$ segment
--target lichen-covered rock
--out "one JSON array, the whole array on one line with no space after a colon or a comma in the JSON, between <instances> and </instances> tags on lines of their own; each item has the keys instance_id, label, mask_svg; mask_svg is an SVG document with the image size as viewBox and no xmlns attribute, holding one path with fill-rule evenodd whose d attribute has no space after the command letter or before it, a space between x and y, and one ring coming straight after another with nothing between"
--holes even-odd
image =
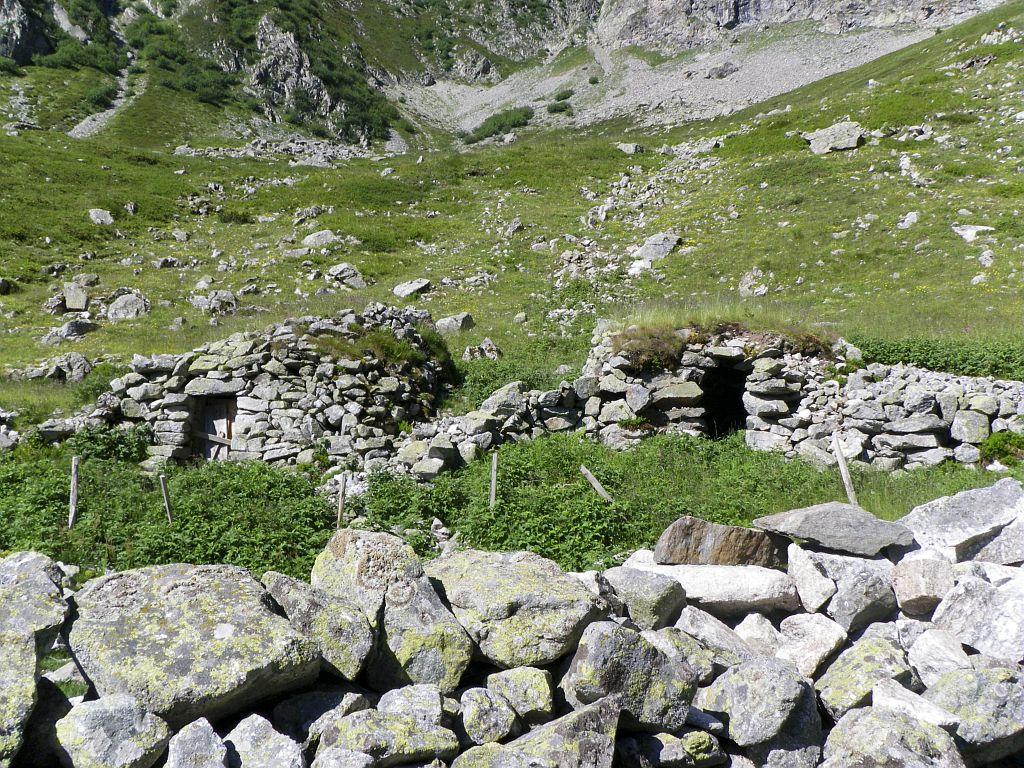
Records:
<instances>
[{"instance_id":1,"label":"lichen-covered rock","mask_svg":"<svg viewBox=\"0 0 1024 768\"><path fill-rule=\"evenodd\" d=\"M17 765L21 768L52 768L59 764L56 735L56 724L72 710L73 704L65 693L54 683L44 677L38 680L35 687L37 702L24 728L24 739L17 757ZM7 767L3 757L0 757L0 766Z\"/></svg>"},{"instance_id":2,"label":"lichen-covered rock","mask_svg":"<svg viewBox=\"0 0 1024 768\"><path fill-rule=\"evenodd\" d=\"M773 752L783 753L772 759L780 760L783 754L793 753L793 758L801 763L820 757L821 726L813 690L807 681L785 664L767 658L743 663L727 671L710 686L700 691L695 702L703 711L720 718L726 723L726 735L732 742L764 756L766 761Z\"/></svg>"},{"instance_id":3,"label":"lichen-covered rock","mask_svg":"<svg viewBox=\"0 0 1024 768\"><path fill-rule=\"evenodd\" d=\"M435 759L450 760L458 754L459 746L457 737L451 730L438 726L431 726L411 716L386 713L373 710L367 710L353 714L329 724L321 736L319 752L333 747L364 753L371 756L379 768L431 760Z\"/></svg>"},{"instance_id":4,"label":"lichen-covered rock","mask_svg":"<svg viewBox=\"0 0 1024 768\"><path fill-rule=\"evenodd\" d=\"M228 748L206 718L201 718L187 725L171 738L168 748L166 768L227 768Z\"/></svg>"},{"instance_id":5,"label":"lichen-covered rock","mask_svg":"<svg viewBox=\"0 0 1024 768\"><path fill-rule=\"evenodd\" d=\"M48 651L65 621L68 609L61 587L62 575L54 560L35 552L19 552L0 560L0 606L4 607L0 615L0 632L34 637L40 654Z\"/></svg>"},{"instance_id":6,"label":"lichen-covered rock","mask_svg":"<svg viewBox=\"0 0 1024 768\"><path fill-rule=\"evenodd\" d=\"M374 768L375 762L373 758L366 754L350 750L332 747L318 752L310 768Z\"/></svg>"},{"instance_id":7,"label":"lichen-covered rock","mask_svg":"<svg viewBox=\"0 0 1024 768\"><path fill-rule=\"evenodd\" d=\"M160 715L176 727L203 716L214 719L237 711L259 700L312 682L319 669L319 653L314 645L269 608L267 592L244 569L228 566L164 565L119 573L92 580L75 595L78 614L68 639L77 662L102 697L122 692L136 697L146 709Z\"/></svg>"},{"instance_id":8,"label":"lichen-covered rock","mask_svg":"<svg viewBox=\"0 0 1024 768\"><path fill-rule=\"evenodd\" d=\"M267 572L261 579L270 594L282 609L293 627L314 642L320 650L325 671L335 673L348 680L354 680L362 670L374 646L374 635L367 619L359 608L338 596L332 595L309 584L276 572Z\"/></svg>"},{"instance_id":9,"label":"lichen-covered rock","mask_svg":"<svg viewBox=\"0 0 1024 768\"><path fill-rule=\"evenodd\" d=\"M473 748L463 753L452 764L452 768L527 768L543 766L547 768L612 768L614 748L621 707L618 696L611 696L533 730L506 745L488 744Z\"/></svg>"},{"instance_id":10,"label":"lichen-covered rock","mask_svg":"<svg viewBox=\"0 0 1024 768\"><path fill-rule=\"evenodd\" d=\"M970 657L966 654L959 639L951 633L943 629L930 628L921 633L909 646L907 653L908 661L925 686L931 686L946 673L958 669L968 669L972 666Z\"/></svg>"},{"instance_id":11,"label":"lichen-covered rock","mask_svg":"<svg viewBox=\"0 0 1024 768\"><path fill-rule=\"evenodd\" d=\"M549 664L570 652L586 626L602 615L599 599L580 582L563 572L554 562L529 552L499 553L465 550L440 557L428 564L427 571L430 577L440 582L456 616L477 644L482 655L489 661L502 668Z\"/></svg>"},{"instance_id":12,"label":"lichen-covered rock","mask_svg":"<svg viewBox=\"0 0 1024 768\"><path fill-rule=\"evenodd\" d=\"M793 664L803 676L813 679L824 662L840 649L847 639L847 632L839 625L821 614L796 614L785 619L779 625L781 641L775 653L776 658Z\"/></svg>"},{"instance_id":13,"label":"lichen-covered rock","mask_svg":"<svg viewBox=\"0 0 1024 768\"><path fill-rule=\"evenodd\" d=\"M377 634L377 642L367 668L368 682L382 690L411 683L433 683L447 694L456 688L472 657L474 645L460 624L441 600L424 571L422 563L408 544L389 534L346 529L336 533L316 560L312 575L313 584L331 594L352 600L359 605Z\"/></svg>"},{"instance_id":14,"label":"lichen-covered rock","mask_svg":"<svg viewBox=\"0 0 1024 768\"><path fill-rule=\"evenodd\" d=\"M674 732L684 727L696 687L695 675L682 659L669 657L635 631L611 622L599 622L587 627L561 685L568 701L577 707L592 703L612 695L620 695L624 727L649 732Z\"/></svg>"},{"instance_id":15,"label":"lichen-covered rock","mask_svg":"<svg viewBox=\"0 0 1024 768\"><path fill-rule=\"evenodd\" d=\"M672 658L678 658L685 662L695 674L698 685L706 685L713 680L717 672L729 665L720 663L719 658L720 654L704 645L700 640L675 627L667 627L660 630L647 630L641 633L643 638ZM739 658L733 658L730 663L739 663Z\"/></svg>"},{"instance_id":16,"label":"lichen-covered rock","mask_svg":"<svg viewBox=\"0 0 1024 768\"><path fill-rule=\"evenodd\" d=\"M273 709L272 720L275 729L300 743L306 748L315 747L323 730L331 721L339 719L355 712L371 708L371 703L363 693L347 688L308 691L291 696L278 703Z\"/></svg>"},{"instance_id":17,"label":"lichen-covered rock","mask_svg":"<svg viewBox=\"0 0 1024 768\"><path fill-rule=\"evenodd\" d=\"M462 726L467 737L475 744L502 742L514 735L518 725L516 713L506 700L486 688L471 688L464 691L460 700L462 715Z\"/></svg>"},{"instance_id":18,"label":"lichen-covered rock","mask_svg":"<svg viewBox=\"0 0 1024 768\"><path fill-rule=\"evenodd\" d=\"M753 525L757 528L804 542L810 545L838 552L872 558L886 548L894 545L907 546L913 543L913 536L909 530L900 524L881 520L859 506L835 502L830 502L755 519Z\"/></svg>"},{"instance_id":19,"label":"lichen-covered rock","mask_svg":"<svg viewBox=\"0 0 1024 768\"><path fill-rule=\"evenodd\" d=\"M884 766L888 768L966 768L952 738L943 730L904 713L868 707L849 711L841 718L828 736L824 750L825 762L822 768L848 768L852 766Z\"/></svg>"},{"instance_id":20,"label":"lichen-covered rock","mask_svg":"<svg viewBox=\"0 0 1024 768\"><path fill-rule=\"evenodd\" d=\"M275 730L269 721L259 715L254 714L242 720L224 739L228 754L228 768L306 768L306 763L300 744Z\"/></svg>"},{"instance_id":21,"label":"lichen-covered rock","mask_svg":"<svg viewBox=\"0 0 1024 768\"><path fill-rule=\"evenodd\" d=\"M79 704L55 726L60 762L69 768L151 768L163 754L171 736L171 732L166 722L144 708L139 700L127 695L116 694Z\"/></svg>"},{"instance_id":22,"label":"lichen-covered rock","mask_svg":"<svg viewBox=\"0 0 1024 768\"><path fill-rule=\"evenodd\" d=\"M915 678L903 650L895 639L881 635L865 635L846 650L830 665L815 686L819 694L822 704L835 721L850 710L867 704L874 684L882 679L890 679L906 685L912 684Z\"/></svg>"},{"instance_id":23,"label":"lichen-covered rock","mask_svg":"<svg viewBox=\"0 0 1024 768\"><path fill-rule=\"evenodd\" d=\"M1024 578L1018 577L997 585L972 577L964 579L945 595L933 615L933 623L955 635L963 644L994 657L1016 664L1024 661Z\"/></svg>"},{"instance_id":24,"label":"lichen-covered rock","mask_svg":"<svg viewBox=\"0 0 1024 768\"><path fill-rule=\"evenodd\" d=\"M22 744L25 733L25 727L36 703L36 682L37 654L35 640L30 634L0 633L0 766L7 766L17 753Z\"/></svg>"},{"instance_id":25,"label":"lichen-covered rock","mask_svg":"<svg viewBox=\"0 0 1024 768\"><path fill-rule=\"evenodd\" d=\"M827 553L807 552L810 559L817 563L827 577L835 583L836 591L829 601L825 609L829 616L849 632L854 632L867 626L874 621L884 621L891 618L898 607L892 584L893 563L883 559L868 559Z\"/></svg>"},{"instance_id":26,"label":"lichen-covered rock","mask_svg":"<svg viewBox=\"0 0 1024 768\"><path fill-rule=\"evenodd\" d=\"M959 717L931 703L918 694L909 690L892 680L881 680L874 685L872 692L872 706L877 710L887 710L903 713L913 718L937 727L949 733L954 733L959 724Z\"/></svg>"},{"instance_id":27,"label":"lichen-covered rock","mask_svg":"<svg viewBox=\"0 0 1024 768\"><path fill-rule=\"evenodd\" d=\"M942 677L923 694L926 700L957 716L961 720L955 734L961 743L964 756L973 765L984 765L1012 755L1018 755L1024 748L1024 677L1019 668L997 668L975 670L953 670Z\"/></svg>"},{"instance_id":28,"label":"lichen-covered rock","mask_svg":"<svg viewBox=\"0 0 1024 768\"><path fill-rule=\"evenodd\" d=\"M728 759L714 736L701 730L686 729L678 735L668 734L639 734L621 739L616 746L618 764L624 768L680 768L693 766L702 768L724 764Z\"/></svg>"},{"instance_id":29,"label":"lichen-covered rock","mask_svg":"<svg viewBox=\"0 0 1024 768\"><path fill-rule=\"evenodd\" d=\"M615 567L602 572L604 577L612 587L616 595L626 607L630 618L642 629L657 629L673 624L686 601L685 593L681 585L674 579L657 573L624 567Z\"/></svg>"},{"instance_id":30,"label":"lichen-covered rock","mask_svg":"<svg viewBox=\"0 0 1024 768\"><path fill-rule=\"evenodd\" d=\"M487 689L500 696L508 702L518 716L531 726L549 721L554 713L553 686L551 673L547 670L538 669L533 667L518 667L490 674L485 681Z\"/></svg>"},{"instance_id":31,"label":"lichen-covered rock","mask_svg":"<svg viewBox=\"0 0 1024 768\"><path fill-rule=\"evenodd\" d=\"M384 713L408 716L430 725L438 726L443 724L444 716L443 698L440 690L437 686L426 684L417 684L389 691L383 694L378 702L377 709Z\"/></svg>"}]
</instances>

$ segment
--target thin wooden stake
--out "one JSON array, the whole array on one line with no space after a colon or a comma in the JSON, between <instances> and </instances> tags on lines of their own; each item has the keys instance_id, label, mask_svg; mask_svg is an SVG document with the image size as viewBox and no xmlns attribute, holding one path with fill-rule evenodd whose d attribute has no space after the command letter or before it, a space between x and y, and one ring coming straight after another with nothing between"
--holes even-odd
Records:
<instances>
[{"instance_id":1,"label":"thin wooden stake","mask_svg":"<svg viewBox=\"0 0 1024 768\"><path fill-rule=\"evenodd\" d=\"M342 527L344 516L346 500L347 473L343 473L341 477L341 481L338 501L337 514L337 529L341 529Z\"/></svg>"},{"instance_id":2,"label":"thin wooden stake","mask_svg":"<svg viewBox=\"0 0 1024 768\"><path fill-rule=\"evenodd\" d=\"M71 466L71 482L69 504L68 528L71 530L76 522L78 511L78 500L79 468L80 458L77 456L73 456Z\"/></svg>"},{"instance_id":3,"label":"thin wooden stake","mask_svg":"<svg viewBox=\"0 0 1024 768\"><path fill-rule=\"evenodd\" d=\"M169 524L173 523L173 519L169 494L166 476L163 474L159 474L159 481L167 520Z\"/></svg>"},{"instance_id":4,"label":"thin wooden stake","mask_svg":"<svg viewBox=\"0 0 1024 768\"><path fill-rule=\"evenodd\" d=\"M580 468L581 473L588 482L601 497L608 503L614 503L612 498L593 474L582 464Z\"/></svg>"},{"instance_id":5,"label":"thin wooden stake","mask_svg":"<svg viewBox=\"0 0 1024 768\"><path fill-rule=\"evenodd\" d=\"M490 481L489 508L493 509L496 503L497 476L498 460L498 453L494 452L492 455L492 461Z\"/></svg>"},{"instance_id":6,"label":"thin wooden stake","mask_svg":"<svg viewBox=\"0 0 1024 768\"><path fill-rule=\"evenodd\" d=\"M848 466L840 445L837 433L833 433L832 440L832 450L836 458L841 476L849 503L853 505L858 505L858 503Z\"/></svg>"}]
</instances>

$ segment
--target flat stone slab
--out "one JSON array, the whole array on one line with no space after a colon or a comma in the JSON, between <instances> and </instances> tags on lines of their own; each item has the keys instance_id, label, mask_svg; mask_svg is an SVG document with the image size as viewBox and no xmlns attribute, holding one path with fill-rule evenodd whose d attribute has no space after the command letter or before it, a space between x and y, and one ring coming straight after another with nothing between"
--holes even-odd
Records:
<instances>
[{"instance_id":1,"label":"flat stone slab","mask_svg":"<svg viewBox=\"0 0 1024 768\"><path fill-rule=\"evenodd\" d=\"M756 528L802 541L811 546L866 557L875 556L884 549L893 545L910 546L914 541L912 532L900 524L881 520L859 506L844 503L830 502L759 518L752 522Z\"/></svg>"},{"instance_id":2,"label":"flat stone slab","mask_svg":"<svg viewBox=\"0 0 1024 768\"><path fill-rule=\"evenodd\" d=\"M965 559L1008 526L1024 516L1024 486L1017 480L1005 478L986 488L964 491L953 496L940 498L917 507L901 520L902 524L911 530L916 540L922 547L944 550L958 561Z\"/></svg>"},{"instance_id":3,"label":"flat stone slab","mask_svg":"<svg viewBox=\"0 0 1024 768\"><path fill-rule=\"evenodd\" d=\"M683 516L673 523L661 534L654 551L654 558L657 563L669 565L753 565L767 567L778 565L780 560L776 545L765 532L752 529L718 524L689 516Z\"/></svg>"},{"instance_id":4,"label":"flat stone slab","mask_svg":"<svg viewBox=\"0 0 1024 768\"><path fill-rule=\"evenodd\" d=\"M179 727L200 717L221 718L260 700L313 682L321 664L318 648L270 609L266 590L244 569L231 566L197 566L176 564L122 572L89 581L75 596L78 613L68 640L77 661L100 695L130 694L147 710Z\"/></svg>"},{"instance_id":5,"label":"flat stone slab","mask_svg":"<svg viewBox=\"0 0 1024 768\"><path fill-rule=\"evenodd\" d=\"M651 571L675 578L683 587L688 601L717 616L741 616L751 612L794 611L801 607L794 580L787 573L757 566L669 565L662 565L654 562L654 553L649 550L638 550L623 563L627 567Z\"/></svg>"}]
</instances>

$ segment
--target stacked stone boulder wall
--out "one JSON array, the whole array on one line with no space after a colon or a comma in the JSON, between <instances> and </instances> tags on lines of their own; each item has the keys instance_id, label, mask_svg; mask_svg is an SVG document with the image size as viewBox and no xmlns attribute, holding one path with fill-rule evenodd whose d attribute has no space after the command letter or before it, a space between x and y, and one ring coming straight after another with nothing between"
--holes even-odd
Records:
<instances>
[{"instance_id":1,"label":"stacked stone boulder wall","mask_svg":"<svg viewBox=\"0 0 1024 768\"><path fill-rule=\"evenodd\" d=\"M684 563L663 563L648 549L605 571L570 575L543 557L525 552L493 553L453 547L425 564L399 537L354 529L339 530L314 564L311 583L269 571L260 582L243 569L226 566L157 566L101 576L72 591L71 569L35 553L16 553L0 563L0 766L270 768L390 768L409 765L462 768L681 768L688 766L952 768L1020 765L1024 759L1024 579L1021 564L982 560L983 553L1015 551L991 547L1019 522L1020 483L1002 479L990 487L922 504L898 524L875 520L863 509L840 504L797 509L760 519L750 531L681 519L662 538ZM60 639L64 637L86 684L86 695L69 700L40 670L41 660ZM766 557L786 563L766 568Z\"/></svg>"}]
</instances>

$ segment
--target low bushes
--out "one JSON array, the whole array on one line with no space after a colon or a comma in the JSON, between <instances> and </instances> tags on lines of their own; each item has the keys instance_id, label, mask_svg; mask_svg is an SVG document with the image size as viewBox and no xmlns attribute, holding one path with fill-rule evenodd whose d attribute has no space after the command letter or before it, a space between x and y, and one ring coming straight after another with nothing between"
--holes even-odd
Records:
<instances>
[{"instance_id":1,"label":"low bushes","mask_svg":"<svg viewBox=\"0 0 1024 768\"><path fill-rule=\"evenodd\" d=\"M466 143L476 143L490 137L507 133L515 129L528 125L534 116L534 110L529 107L516 107L493 115L488 118L469 134L465 138Z\"/></svg>"},{"instance_id":2,"label":"low bushes","mask_svg":"<svg viewBox=\"0 0 1024 768\"><path fill-rule=\"evenodd\" d=\"M866 361L893 365L901 363L962 375L977 376L992 376L1005 379L1024 380L1024 343L1009 341L980 341L919 337L908 337L896 340L885 339L859 334L851 334L848 339L863 351Z\"/></svg>"}]
</instances>

